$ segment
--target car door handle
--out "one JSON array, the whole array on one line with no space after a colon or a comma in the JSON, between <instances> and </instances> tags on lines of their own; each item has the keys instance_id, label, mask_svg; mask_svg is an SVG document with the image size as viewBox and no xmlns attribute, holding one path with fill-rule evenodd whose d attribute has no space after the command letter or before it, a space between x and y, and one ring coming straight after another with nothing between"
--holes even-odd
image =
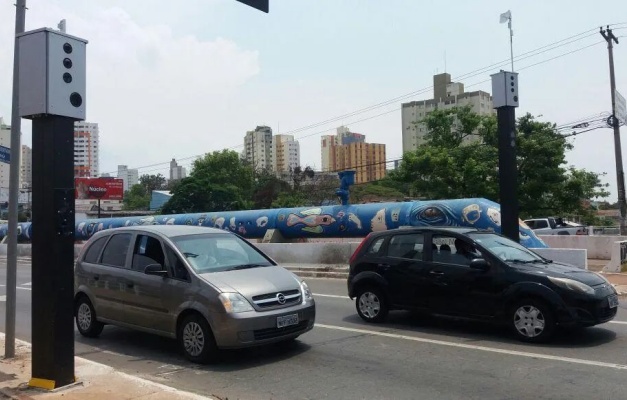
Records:
<instances>
[{"instance_id":1,"label":"car door handle","mask_svg":"<svg viewBox=\"0 0 627 400\"><path fill-rule=\"evenodd\" d=\"M444 275L444 272L438 271L430 271L429 274L433 275L440 276Z\"/></svg>"},{"instance_id":2,"label":"car door handle","mask_svg":"<svg viewBox=\"0 0 627 400\"><path fill-rule=\"evenodd\" d=\"M99 280L99 275L94 275L93 278L96 282L97 281Z\"/></svg>"},{"instance_id":3,"label":"car door handle","mask_svg":"<svg viewBox=\"0 0 627 400\"><path fill-rule=\"evenodd\" d=\"M126 283L127 288L132 288L134 287L134 283L129 281L129 282Z\"/></svg>"}]
</instances>

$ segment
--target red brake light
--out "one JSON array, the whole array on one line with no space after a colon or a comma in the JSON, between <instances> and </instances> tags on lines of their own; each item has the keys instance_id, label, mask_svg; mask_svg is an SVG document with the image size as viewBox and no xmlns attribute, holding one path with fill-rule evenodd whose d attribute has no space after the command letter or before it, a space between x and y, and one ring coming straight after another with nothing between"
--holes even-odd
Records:
<instances>
[{"instance_id":1,"label":"red brake light","mask_svg":"<svg viewBox=\"0 0 627 400\"><path fill-rule=\"evenodd\" d=\"M354 261L356 257L360 252L360 251L364 245L367 241L371 234L370 232L358 246L355 251L350 258L349 263L349 264L353 264Z\"/></svg>"}]
</instances>

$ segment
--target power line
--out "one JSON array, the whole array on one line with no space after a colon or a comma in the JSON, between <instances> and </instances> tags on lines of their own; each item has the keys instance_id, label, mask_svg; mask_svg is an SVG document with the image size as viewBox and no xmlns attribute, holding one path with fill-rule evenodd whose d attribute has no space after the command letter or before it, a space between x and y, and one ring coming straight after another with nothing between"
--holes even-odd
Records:
<instances>
[{"instance_id":1,"label":"power line","mask_svg":"<svg viewBox=\"0 0 627 400\"><path fill-rule=\"evenodd\" d=\"M339 116L303 127L282 133L283 134L291 134L310 129L345 118L363 113L378 108L384 107L398 101L430 90L434 86L430 86L425 88L402 95L386 101ZM595 35L589 32L596 31L596 27L594 29L586 31L518 55L514 59L518 61L539 55L544 53ZM575 53L604 42L600 41L594 43L524 67L518 69L519 71L532 67ZM482 74L487 70L507 63L511 60L504 60L459 76L455 79L470 78ZM372 119L398 111L397 108L372 116L347 123L353 124ZM297 139L302 139L332 131L333 127L325 130L301 136ZM132 169L143 169L155 167L167 164L170 161L162 162L134 168ZM195 155L181 158L177 161L187 160L202 157L205 153ZM491 81L488 79L465 86L472 87ZM243 147L243 144L224 148L228 150ZM145 172L164 170L168 167L159 167ZM627 25L627 23L618 23L611 26L622 25ZM614 30L625 29L625 27L619 27Z\"/></svg>"}]
</instances>

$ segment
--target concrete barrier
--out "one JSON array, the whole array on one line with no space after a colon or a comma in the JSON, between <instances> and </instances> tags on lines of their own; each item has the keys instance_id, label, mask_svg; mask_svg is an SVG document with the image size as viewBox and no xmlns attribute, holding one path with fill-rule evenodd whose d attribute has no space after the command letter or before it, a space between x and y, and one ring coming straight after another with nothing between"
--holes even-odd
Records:
<instances>
[{"instance_id":1,"label":"concrete barrier","mask_svg":"<svg viewBox=\"0 0 627 400\"><path fill-rule=\"evenodd\" d=\"M578 268L586 270L588 269L587 256L587 249L569 249L547 248L534 248L533 251L545 258L555 261L572 265Z\"/></svg>"},{"instance_id":2,"label":"concrete barrier","mask_svg":"<svg viewBox=\"0 0 627 400\"><path fill-rule=\"evenodd\" d=\"M627 241L623 240L614 242L612 246L612 255L610 261L603 269L604 272L623 272L627 271Z\"/></svg>"},{"instance_id":3,"label":"concrete barrier","mask_svg":"<svg viewBox=\"0 0 627 400\"><path fill-rule=\"evenodd\" d=\"M539 237L551 248L570 249L587 249L587 258L594 259L610 260L612 255L612 247L615 242L627 240L627 237L621 236L599 236L577 235L543 235Z\"/></svg>"}]
</instances>

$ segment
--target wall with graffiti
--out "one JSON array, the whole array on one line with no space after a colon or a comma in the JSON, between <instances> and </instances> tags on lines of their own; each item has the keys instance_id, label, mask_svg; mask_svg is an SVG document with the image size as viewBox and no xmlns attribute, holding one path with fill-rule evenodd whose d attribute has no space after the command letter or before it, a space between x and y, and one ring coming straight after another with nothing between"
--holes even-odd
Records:
<instances>
[{"instance_id":1,"label":"wall with graffiti","mask_svg":"<svg viewBox=\"0 0 627 400\"><path fill-rule=\"evenodd\" d=\"M236 232L247 238L262 238L268 229L276 229L286 238L313 238L362 237L371 232L393 229L402 226L461 226L492 230L500 233L500 205L484 198L467 199L360 204L356 205L341 205L318 207L309 207L186 214L82 220L76 223L75 234L76 240L86 240L97 231L127 226L160 224L171 225L190 225L214 227ZM519 227L521 244L527 247L544 248L548 246L540 239L521 221ZM32 223L21 223L18 228L19 240L28 242L32 236ZM6 235L7 226L3 224L0 228L0 239Z\"/></svg>"}]
</instances>

